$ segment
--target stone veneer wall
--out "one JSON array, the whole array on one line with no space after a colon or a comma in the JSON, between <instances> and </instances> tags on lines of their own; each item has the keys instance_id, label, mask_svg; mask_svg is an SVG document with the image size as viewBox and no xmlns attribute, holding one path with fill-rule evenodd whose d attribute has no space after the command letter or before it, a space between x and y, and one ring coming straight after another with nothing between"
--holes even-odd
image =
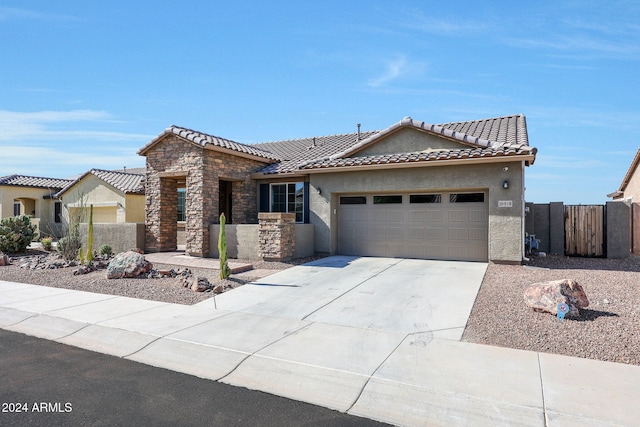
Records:
<instances>
[{"instance_id":1,"label":"stone veneer wall","mask_svg":"<svg viewBox=\"0 0 640 427\"><path fill-rule=\"evenodd\" d=\"M260 256L266 261L285 261L293 259L295 252L295 213L259 213L258 217L259 221L259 238Z\"/></svg>"},{"instance_id":2,"label":"stone veneer wall","mask_svg":"<svg viewBox=\"0 0 640 427\"><path fill-rule=\"evenodd\" d=\"M210 250L209 225L219 223L219 180L232 181L232 215L231 222L235 224L257 223L257 186L255 181L250 178L251 173L263 167L266 163L203 148L174 135L168 135L147 152L146 205L146 217L145 250L149 252L168 251L177 249L177 180L186 179L186 205L185 242L187 253L198 256L208 256Z\"/></svg>"}]
</instances>

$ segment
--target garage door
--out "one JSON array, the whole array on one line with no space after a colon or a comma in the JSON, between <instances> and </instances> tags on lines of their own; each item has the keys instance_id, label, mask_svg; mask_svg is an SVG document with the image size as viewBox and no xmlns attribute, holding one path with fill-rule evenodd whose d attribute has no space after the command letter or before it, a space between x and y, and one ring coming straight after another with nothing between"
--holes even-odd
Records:
<instances>
[{"instance_id":1,"label":"garage door","mask_svg":"<svg viewBox=\"0 0 640 427\"><path fill-rule=\"evenodd\" d=\"M353 255L454 260L488 261L488 212L486 192L437 192L439 193L381 194L364 194L344 195L339 197L338 234L338 253L346 255Z\"/></svg>"}]
</instances>

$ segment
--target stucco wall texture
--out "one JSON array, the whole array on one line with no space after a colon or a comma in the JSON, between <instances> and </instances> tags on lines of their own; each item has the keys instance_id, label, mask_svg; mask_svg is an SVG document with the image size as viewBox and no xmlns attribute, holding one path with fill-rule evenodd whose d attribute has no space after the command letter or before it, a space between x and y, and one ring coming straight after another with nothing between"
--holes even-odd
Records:
<instances>
[{"instance_id":1,"label":"stucco wall texture","mask_svg":"<svg viewBox=\"0 0 640 427\"><path fill-rule=\"evenodd\" d=\"M483 190L487 192L489 213L488 226L488 259L497 262L521 262L523 255L523 234L524 166L522 162L497 162L484 164L441 166L428 166L407 168L358 171L338 173L319 173L310 175L310 197L311 215L310 222L314 224L316 252L334 254L337 249L337 214L339 195L344 194L379 192L413 192L463 190ZM498 201L512 201L512 207L498 207ZM507 190L502 187L505 180L509 182Z\"/></svg>"}]
</instances>

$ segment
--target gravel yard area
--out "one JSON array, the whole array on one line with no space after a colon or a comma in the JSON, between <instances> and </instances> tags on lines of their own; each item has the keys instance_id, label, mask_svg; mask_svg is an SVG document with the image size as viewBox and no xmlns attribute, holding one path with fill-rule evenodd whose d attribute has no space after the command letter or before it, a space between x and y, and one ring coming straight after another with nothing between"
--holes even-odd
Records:
<instances>
[{"instance_id":1,"label":"gravel yard area","mask_svg":"<svg viewBox=\"0 0 640 427\"><path fill-rule=\"evenodd\" d=\"M532 258L527 266L500 265L490 264L487 271L463 336L463 341L615 362L640 365L640 257L634 257L624 260L548 256L543 258ZM583 287L590 303L589 307L581 310L581 318L561 320L548 313L536 312L524 304L523 291L530 283L573 278Z\"/></svg>"},{"instance_id":2,"label":"gravel yard area","mask_svg":"<svg viewBox=\"0 0 640 427\"><path fill-rule=\"evenodd\" d=\"M20 264L24 263L32 256L46 255L46 253L37 251L30 251L29 253L11 256L11 265L0 267L0 280L18 282L98 293L107 294L179 304L192 305L212 297L214 292L196 292L178 285L177 278L134 278L106 279L106 270L101 270L79 275L73 275L74 267L70 267L54 269L34 269L20 268ZM227 289L235 288L258 278L251 276L251 271L238 275L231 275L230 279L220 280L218 270L188 267L195 276L207 278L214 287L220 283ZM311 261L312 257L285 262L244 261L252 264L255 269L265 269L279 271L300 264ZM184 265L154 264L153 268L158 270L185 269Z\"/></svg>"},{"instance_id":3,"label":"gravel yard area","mask_svg":"<svg viewBox=\"0 0 640 427\"><path fill-rule=\"evenodd\" d=\"M466 327L462 340L476 343L640 365L640 257L618 260L556 256L548 256L543 258L532 258L528 265L489 265ZM12 257L12 265L0 267L0 280L11 281L174 303L191 305L212 297L214 292L198 293L177 285L175 278L141 279L107 279L105 269L83 275L72 275L73 268L31 270L18 267L29 256L43 253L32 252ZM590 302L589 308L581 310L581 318L560 320L548 313L536 312L524 304L523 291L531 283L565 279L574 279L583 287ZM231 276L230 280L219 280L217 270L190 268L194 275L207 278L213 285L222 284L229 288L237 287L252 280L250 272ZM315 259L307 258L286 263L274 262L252 262L255 269L281 270ZM176 265L155 264L153 268L166 270L184 268Z\"/></svg>"}]
</instances>

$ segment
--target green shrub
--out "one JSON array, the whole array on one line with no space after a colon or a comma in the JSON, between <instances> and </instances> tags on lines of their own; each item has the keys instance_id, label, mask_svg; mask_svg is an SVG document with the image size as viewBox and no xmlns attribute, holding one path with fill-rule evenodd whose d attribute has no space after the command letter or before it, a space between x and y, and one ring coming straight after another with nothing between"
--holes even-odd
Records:
<instances>
[{"instance_id":1,"label":"green shrub","mask_svg":"<svg viewBox=\"0 0 640 427\"><path fill-rule=\"evenodd\" d=\"M0 223L0 251L10 253L15 253L24 252L36 235L36 225L31 224L29 217L25 215L12 217L3 219Z\"/></svg>"},{"instance_id":2,"label":"green shrub","mask_svg":"<svg viewBox=\"0 0 640 427\"><path fill-rule=\"evenodd\" d=\"M58 242L57 249L63 258L68 261L72 261L76 259L81 248L82 244L81 239L79 235L74 233L62 238Z\"/></svg>"},{"instance_id":3,"label":"green shrub","mask_svg":"<svg viewBox=\"0 0 640 427\"><path fill-rule=\"evenodd\" d=\"M41 243L42 245L44 250L49 251L52 249L52 245L53 239L50 237L45 237L41 239Z\"/></svg>"},{"instance_id":4,"label":"green shrub","mask_svg":"<svg viewBox=\"0 0 640 427\"><path fill-rule=\"evenodd\" d=\"M111 246L107 244L104 244L99 247L99 251L100 255L105 256L111 256L113 253L112 247Z\"/></svg>"}]
</instances>

